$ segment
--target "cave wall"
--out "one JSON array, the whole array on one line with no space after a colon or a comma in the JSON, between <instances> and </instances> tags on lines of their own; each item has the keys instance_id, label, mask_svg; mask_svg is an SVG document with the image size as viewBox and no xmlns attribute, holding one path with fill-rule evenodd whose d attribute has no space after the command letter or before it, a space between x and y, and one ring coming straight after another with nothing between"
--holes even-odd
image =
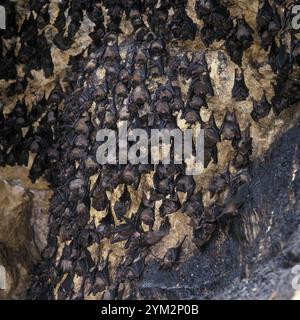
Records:
<instances>
[{"instance_id":1,"label":"cave wall","mask_svg":"<svg viewBox=\"0 0 300 320\"><path fill-rule=\"evenodd\" d=\"M272 144L285 132L299 122L300 110L296 104L277 115L271 110L267 117L255 122L251 116L254 100L259 101L264 93L270 102L276 93L273 86L278 76L268 62L268 50L263 50L258 32L253 33L253 44L245 51L240 67L232 61L226 50L224 40L214 42L207 47L201 39L201 30L204 20L197 17L196 0L188 0L184 10L198 29L193 40L185 40L168 37L166 28L165 50L170 56L166 62L165 73L157 77L150 77L145 82L150 93L154 94L157 88L169 82L169 63L176 55L180 61L185 54L191 61L193 54L205 51L211 80L215 95L207 97L208 109L201 108L200 113L202 121L207 123L213 111L218 129L222 125L226 110L235 111L241 131L245 130L251 124L250 130L253 141L252 161L262 160ZM60 83L65 97L57 104L57 109L61 114L62 120L72 110L70 100L79 100L81 104L76 112L82 117L88 116L97 128L96 110L102 107L93 101L93 95L87 98L94 103L88 103L84 100L90 84L98 86L104 84L106 75L105 65L101 61L101 51L106 45L102 43L98 48L89 35L94 29L95 25L84 10L80 27L73 39L72 45L66 50L60 50L54 42L54 38L58 31L54 24L59 13L59 1L51 1L48 6L50 17L49 22L37 32L45 34L51 53L54 73L46 78L44 70L31 70L32 79L27 78L28 83L24 92L8 96L7 89L15 80L0 80L0 94L3 113L7 115L14 110L16 103L24 99L28 112L44 97L49 100L55 86ZM24 297L29 281L28 275L32 267L37 261L46 244L45 238L48 233L46 218L47 214L51 215L57 205L56 198L52 197L49 214L47 201L56 187L39 178L34 184L27 178L35 155L30 149L28 167L13 167L6 165L0 170L2 204L1 213L4 221L0 223L0 241L13 252L10 259L16 259L20 275L18 279L22 282L21 289L16 284L8 286L15 288L3 297ZM188 261L199 250L193 241L193 228L190 218L179 211L169 216L172 231L151 249L158 259L162 259L168 248L173 247L187 234L181 260ZM212 177L219 173L224 172L235 153L230 141L222 140L218 145L218 164L210 163L201 175L196 177L197 190L203 189L203 201L206 208L216 200L211 198L208 191ZM109 251L109 258L111 277L115 278L117 268L124 256L124 242L111 244L111 239L105 238L99 243L93 244L88 249L95 263L100 259L102 265ZM136 33L131 20L123 10L121 15L120 26L117 37L112 37L117 42L121 62L125 64L128 54L134 49ZM221 1L228 8L231 17L243 16L252 29L256 30L256 19L259 8L259 1L246 1ZM127 216L132 217L139 208L143 194L148 192L153 186L153 174L147 174L142 177L138 190L129 187L132 203ZM249 97L243 101L235 101L232 97L236 69L243 70L246 84L249 90ZM55 254L44 253L44 263L50 256L53 261L51 268L58 268L63 248L70 243L70 239L65 240L58 234ZM30 4L26 1L11 1L15 4L18 32L26 17L30 16ZM183 101L188 102L188 93L192 80L180 74L171 84L180 87ZM102 11L104 30L106 34L114 22L108 5L100 2L96 5ZM20 36L5 37L1 38L7 49L16 46L14 50L16 57L21 47ZM91 207L89 223L95 222L97 228L107 213L106 210L98 211ZM280 38L287 45L287 52L291 53L291 34L284 29L275 36L278 46ZM112 192L107 192L112 208L121 195L123 188L121 184ZM57 275L51 298L57 298L60 285L66 279L68 272L63 275ZM75 292L72 298L80 296L78 292L85 281L84 277L75 275L74 282ZM69 58L80 54L85 50L78 64L78 70L72 73ZM181 117L182 111L175 113L178 127L184 130L189 126ZM162 220L159 214L160 201L156 202L156 219L154 229L158 229ZM24 65L16 60L17 74L21 79L25 74ZM147 8L141 17L146 28L151 29L147 18L151 11ZM99 175L100 170L89 178L89 190L91 190ZM103 291L95 295L83 293L83 297L87 299L103 298ZM123 285L125 298L133 290L130 282ZM64 159L65 150L61 150L61 171L67 166L68 159ZM278 13L282 18L285 12L283 8L288 6L289 0L283 5L278 5ZM171 7L168 11L168 22L172 20L175 11ZM49 170L54 172L60 165L51 164ZM32 126L37 130L41 121L41 117ZM146 262L153 263L153 256L147 255ZM297 78L297 66L290 78ZM225 241L225 233L221 233L220 242ZM76 159L76 169L80 166L81 161ZM94 136L91 135L90 145L94 144ZM113 210L115 224L121 224L116 218ZM35 284L45 278L34 279ZM9 269L9 280L14 272ZM237 172L235 168L231 168L232 175ZM109 295L110 289L106 288L105 294ZM67 26L71 20L70 15L67 19ZM185 195L180 195L181 203ZM35 11L32 16L38 17ZM161 1L155 6L159 8ZM12 238L12 232L17 235ZM28 253L23 259L24 252Z\"/></svg>"}]
</instances>

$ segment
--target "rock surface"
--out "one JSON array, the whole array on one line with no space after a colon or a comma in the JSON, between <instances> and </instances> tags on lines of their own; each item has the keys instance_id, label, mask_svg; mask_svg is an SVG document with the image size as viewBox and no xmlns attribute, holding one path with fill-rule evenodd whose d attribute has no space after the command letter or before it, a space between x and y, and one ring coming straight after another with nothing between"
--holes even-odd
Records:
<instances>
[{"instance_id":1,"label":"rock surface","mask_svg":"<svg viewBox=\"0 0 300 320\"><path fill-rule=\"evenodd\" d=\"M39 261L41 253L47 244L48 224L48 214L47 216L48 204L51 193L42 183L36 185L26 186L27 177L23 182L20 174L17 180L0 180L0 265L4 266L6 270L6 290L0 290L0 299L22 299L26 298L26 291L31 281L29 272L34 265ZM4 173L5 169L1 169L1 177L8 175L9 169ZM19 168L19 174L25 169ZM13 174L9 174L11 179Z\"/></svg>"},{"instance_id":2,"label":"rock surface","mask_svg":"<svg viewBox=\"0 0 300 320\"><path fill-rule=\"evenodd\" d=\"M298 103L276 115L272 108L267 116L257 122L252 118L253 100L260 101L264 93L269 102L278 92L274 87L278 74L272 70L267 52L262 47L258 32L253 33L253 43L244 53L241 66L234 63L228 54L224 40L214 42L207 48L200 36L204 23L195 10L196 0L188 0L185 9L197 29L194 39L187 40L175 39L165 32L165 73L158 76L150 76L144 81L152 100L159 87L168 84L172 58L176 57L183 64L185 54L191 63L193 55L205 51L209 70L209 75L215 95L207 97L208 109L201 108L200 117L206 124L213 112L218 128L221 128L226 111L235 111L242 132L251 124L250 133L253 140L252 165L247 169L252 178L242 208L229 224L220 225L209 243L199 251L193 240L193 221L179 210L169 215L171 232L152 248L146 259L146 266L141 279L120 283L119 298L200 299L232 299L236 298L257 299L291 299L298 296L291 287L292 276L291 269L300 262L299 249L299 129L300 109ZM53 108L59 115L47 133L54 137L50 144L46 143L47 153L59 150L58 161L47 161L44 177L33 183L27 178L35 156L31 151L28 167L4 166L0 171L0 261L8 270L8 290L0 293L0 298L59 299L103 299L114 292L110 285L96 294L90 292L87 278L62 266L63 250L80 240L81 232L93 227L101 229L101 221L107 214L107 210L97 210L90 205L88 219L74 231L70 226L78 211L82 212L77 204L70 208L71 188L80 194L82 190L90 194L84 205L92 199L92 189L101 173L99 166L95 173L87 178L82 176L87 167L86 156L95 157L95 131L100 128L98 114L103 115L112 105L113 92L108 93L109 103L102 105L89 90L93 87L105 86L107 81L107 67L102 56L106 39L97 48L89 35L95 26L84 9L80 27L69 50L60 50L53 41L58 31L54 25L59 13L60 1L49 1L50 20L38 33L44 32L50 49L53 65L53 75L46 78L43 70L32 70L25 92L8 96L7 89L15 80L0 80L0 103L6 116L13 111L17 102L24 99L28 112L44 97L49 100L52 91L58 83L62 86L64 98ZM205 209L216 200L210 197L209 190L212 178L226 170L235 153L230 141L222 139L217 145L218 151L218 164L211 162L200 176L195 177L197 191L202 189ZM95 265L104 266L108 255L110 279L116 279L118 267L129 250L124 249L124 242L112 243L111 237L105 237L86 248ZM138 47L132 19L122 11L120 29L116 38L121 64L128 66L128 56ZM231 17L243 16L252 29L256 30L256 19L259 9L259 1L232 1L222 1L228 9ZM131 219L138 210L144 193L148 194L153 187L153 173L142 175L138 190L129 185L131 204L126 216ZM177 245L186 236L178 267L170 271L158 270L159 264L168 249ZM74 128L84 136L85 124L78 121L78 117L92 123L93 131L88 137L86 150L82 152L80 148L74 148L69 138L69 127ZM231 99L236 70L242 70L250 96L242 102ZM180 87L183 103L188 103L192 79L181 74L171 85ZM121 223L116 217L114 208L124 189L122 182L115 189L106 192L116 227ZM13 1L16 6L18 31L31 12L27 1ZM108 34L113 22L107 1L98 1L97 7L103 14L104 31ZM20 51L21 45L20 36L0 38L7 49L15 46L16 56ZM282 30L276 37L277 45L281 38L291 52L291 34ZM184 109L174 113L180 130L190 127L182 117ZM158 230L162 221L159 212L161 200L156 202L154 230ZM48 101L44 114L33 124L35 135L44 116L54 105ZM148 17L151 13L149 8L140 15L146 27L150 29ZM24 77L24 65L16 60L18 76ZM73 68L69 65L70 58L83 53ZM169 24L174 16L174 9L170 7L167 14ZM70 275L72 284L65 296L62 284L68 285ZM299 79L299 68L295 68L293 78ZM282 6L278 6L279 16L284 17ZM185 196L178 191L181 205ZM149 41L141 41L143 47L148 47ZM164 1L158 1L154 8L158 8ZM71 15L67 15L67 25L71 20ZM238 171L231 167L231 175ZM73 267L81 258L76 257ZM122 5L131 1L120 1ZM129 102L122 101L121 107Z\"/></svg>"}]
</instances>

